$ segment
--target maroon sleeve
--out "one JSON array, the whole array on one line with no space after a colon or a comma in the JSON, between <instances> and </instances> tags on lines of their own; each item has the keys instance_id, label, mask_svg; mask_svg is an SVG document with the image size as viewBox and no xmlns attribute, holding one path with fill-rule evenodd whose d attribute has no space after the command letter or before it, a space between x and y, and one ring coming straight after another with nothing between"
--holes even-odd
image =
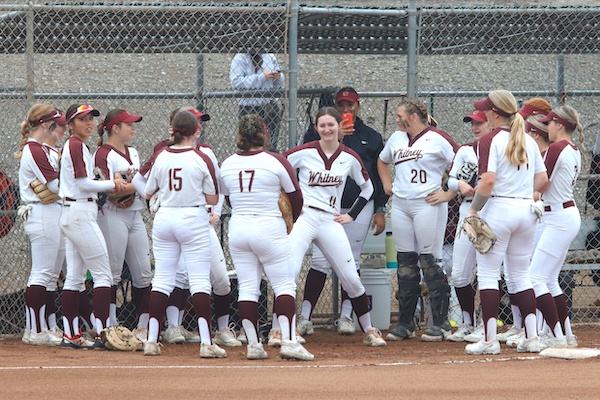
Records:
<instances>
[{"instance_id":1,"label":"maroon sleeve","mask_svg":"<svg viewBox=\"0 0 600 400\"><path fill-rule=\"evenodd\" d=\"M564 148L568 145L568 141L561 141L550 144L547 150L544 158L544 162L547 170L548 177L551 178L552 176L553 170L560 155Z\"/></svg>"},{"instance_id":2,"label":"maroon sleeve","mask_svg":"<svg viewBox=\"0 0 600 400\"><path fill-rule=\"evenodd\" d=\"M83 156L83 146L85 145L77 136L72 136L69 140L69 150L71 157L73 165L74 171L74 178L78 178L87 177L87 173L85 163Z\"/></svg>"},{"instance_id":3,"label":"maroon sleeve","mask_svg":"<svg viewBox=\"0 0 600 400\"><path fill-rule=\"evenodd\" d=\"M213 180L214 187L215 191L215 194L219 195L218 185L218 181L217 179L214 165L211 159L205 154L201 151L197 149L193 149L203 160L206 164L208 168L210 174Z\"/></svg>"},{"instance_id":4,"label":"maroon sleeve","mask_svg":"<svg viewBox=\"0 0 600 400\"><path fill-rule=\"evenodd\" d=\"M49 182L58 178L58 172L53 168L48 159L48 156L42 145L36 142L29 142L28 145L35 163L48 183Z\"/></svg>"},{"instance_id":5,"label":"maroon sleeve","mask_svg":"<svg viewBox=\"0 0 600 400\"><path fill-rule=\"evenodd\" d=\"M155 148L156 150L146 162L140 167L139 172L142 176L146 176L152 168L153 165L158 155L159 154L167 147L165 146L161 147L157 148L156 146Z\"/></svg>"},{"instance_id":6,"label":"maroon sleeve","mask_svg":"<svg viewBox=\"0 0 600 400\"><path fill-rule=\"evenodd\" d=\"M108 145L102 145L97 149L94 162L95 166L99 168L106 178L110 180L113 178L109 176L110 173L107 162L108 155L111 149Z\"/></svg>"},{"instance_id":7,"label":"maroon sleeve","mask_svg":"<svg viewBox=\"0 0 600 400\"><path fill-rule=\"evenodd\" d=\"M445 139L450 143L453 149L454 153L456 153L460 147L448 133L442 130L436 128L432 128L431 130L437 133Z\"/></svg>"},{"instance_id":8,"label":"maroon sleeve","mask_svg":"<svg viewBox=\"0 0 600 400\"><path fill-rule=\"evenodd\" d=\"M342 150L353 156L360 164L361 168L361 172L365 181L368 181L370 178L362 160L358 154L352 149L340 143L340 147L342 147Z\"/></svg>"}]
</instances>

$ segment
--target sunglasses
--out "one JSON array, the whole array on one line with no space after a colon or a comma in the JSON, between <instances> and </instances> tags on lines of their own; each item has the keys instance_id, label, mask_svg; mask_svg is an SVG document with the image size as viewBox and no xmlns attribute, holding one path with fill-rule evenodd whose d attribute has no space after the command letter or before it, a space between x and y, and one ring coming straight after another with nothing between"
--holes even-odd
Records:
<instances>
[{"instance_id":1,"label":"sunglasses","mask_svg":"<svg viewBox=\"0 0 600 400\"><path fill-rule=\"evenodd\" d=\"M95 110L95 109L88 105L82 105L78 107L77 107L70 117L66 121L70 122L74 119L80 114L92 112L92 115L96 116L99 115L99 112Z\"/></svg>"},{"instance_id":2,"label":"sunglasses","mask_svg":"<svg viewBox=\"0 0 600 400\"><path fill-rule=\"evenodd\" d=\"M43 116L39 119L35 121L30 121L31 126L34 127L41 125L43 123L54 120L60 116L60 113L56 110L54 110L54 111L48 114Z\"/></svg>"}]
</instances>

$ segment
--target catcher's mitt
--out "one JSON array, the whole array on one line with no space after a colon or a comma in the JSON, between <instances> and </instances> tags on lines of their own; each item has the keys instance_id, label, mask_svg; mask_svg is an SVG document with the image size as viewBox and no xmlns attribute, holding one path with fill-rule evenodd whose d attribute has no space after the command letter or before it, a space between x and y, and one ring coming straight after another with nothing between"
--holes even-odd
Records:
<instances>
[{"instance_id":1,"label":"catcher's mitt","mask_svg":"<svg viewBox=\"0 0 600 400\"><path fill-rule=\"evenodd\" d=\"M460 229L459 235L463 230L475 248L480 254L485 254L491 250L496 241L496 237L486 222L478 216L469 216L464 219Z\"/></svg>"},{"instance_id":2,"label":"catcher's mitt","mask_svg":"<svg viewBox=\"0 0 600 400\"><path fill-rule=\"evenodd\" d=\"M130 330L122 326L111 326L103 330L101 334L101 339L107 349L111 350L130 351L137 351L142 349L143 343L138 339L135 336Z\"/></svg>"},{"instance_id":3,"label":"catcher's mitt","mask_svg":"<svg viewBox=\"0 0 600 400\"><path fill-rule=\"evenodd\" d=\"M98 192L98 197L97 204L99 209L103 207L104 203L105 204L108 197L108 193L106 192L100 192L99 194ZM94 180L98 180L103 181L108 179L106 177L100 168L96 167L93 170L94 176Z\"/></svg>"},{"instance_id":4,"label":"catcher's mitt","mask_svg":"<svg viewBox=\"0 0 600 400\"><path fill-rule=\"evenodd\" d=\"M478 165L474 163L466 162L459 167L457 174L457 179L467 182L473 189L476 185L478 172Z\"/></svg>"},{"instance_id":5,"label":"catcher's mitt","mask_svg":"<svg viewBox=\"0 0 600 400\"><path fill-rule=\"evenodd\" d=\"M134 204L135 198L135 193L123 196L115 195L117 196L109 195L108 200L112 203L118 208L128 208ZM130 174L130 171L118 171L120 172L115 172L115 176L120 175L120 177L128 183L131 183L132 178L132 174Z\"/></svg>"},{"instance_id":6,"label":"catcher's mitt","mask_svg":"<svg viewBox=\"0 0 600 400\"><path fill-rule=\"evenodd\" d=\"M293 227L294 221L293 223L292 207L289 198L286 193L282 190L279 198L278 203L281 213L286 225L287 233L289 234Z\"/></svg>"},{"instance_id":7,"label":"catcher's mitt","mask_svg":"<svg viewBox=\"0 0 600 400\"><path fill-rule=\"evenodd\" d=\"M39 199L42 204L48 204L53 203L61 199L56 193L49 190L46 185L42 183L39 179L36 179L29 184L29 185Z\"/></svg>"}]
</instances>

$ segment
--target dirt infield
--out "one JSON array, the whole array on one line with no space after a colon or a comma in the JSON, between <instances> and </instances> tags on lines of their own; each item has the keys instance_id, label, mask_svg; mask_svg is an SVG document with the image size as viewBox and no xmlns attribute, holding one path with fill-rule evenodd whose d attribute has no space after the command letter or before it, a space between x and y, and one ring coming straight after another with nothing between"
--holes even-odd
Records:
<instances>
[{"instance_id":1,"label":"dirt infield","mask_svg":"<svg viewBox=\"0 0 600 400\"><path fill-rule=\"evenodd\" d=\"M386 348L368 348L363 346L361 335L342 337L328 330L317 330L314 336L308 337L307 349L315 355L314 362L296 362L279 359L278 349L268 348L269 360L250 361L245 358L245 348L228 348L228 358L216 360L199 359L198 344L166 345L161 357L144 357L141 352L131 353L26 346L16 339L0 341L0 399L63 398L69 392L80 398L108 396L112 399L166 399L213 395L219 398L267 399L276 398L332 398L355 399L376 398L464 399L527 398L564 399L597 398L599 358L575 361L542 358L536 354L522 354L503 346L502 353L496 356L469 356L464 353L464 343L424 343L416 339L400 342L389 342ZM600 332L597 327L577 327L580 347L600 347Z\"/></svg>"}]
</instances>

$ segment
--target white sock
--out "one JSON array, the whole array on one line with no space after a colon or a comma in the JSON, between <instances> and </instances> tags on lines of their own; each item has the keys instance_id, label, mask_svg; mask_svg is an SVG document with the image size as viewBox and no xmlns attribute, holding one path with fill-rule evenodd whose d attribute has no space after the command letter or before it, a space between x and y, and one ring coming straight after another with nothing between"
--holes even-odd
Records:
<instances>
[{"instance_id":1,"label":"white sock","mask_svg":"<svg viewBox=\"0 0 600 400\"><path fill-rule=\"evenodd\" d=\"M254 325L251 321L247 319L243 319L242 322L242 326L246 335L247 340L248 344L257 343L258 343L258 336L256 331L256 327Z\"/></svg>"},{"instance_id":2,"label":"white sock","mask_svg":"<svg viewBox=\"0 0 600 400\"><path fill-rule=\"evenodd\" d=\"M281 328L282 338L282 340L292 340L291 335L292 335L292 331L296 330L291 328L296 326L295 325L295 321L296 317L295 314L292 320L293 321L289 321L287 317L283 316L278 316L278 321ZM294 336L293 340L295 340L295 333L294 331Z\"/></svg>"},{"instance_id":3,"label":"white sock","mask_svg":"<svg viewBox=\"0 0 600 400\"><path fill-rule=\"evenodd\" d=\"M565 334L566 337L570 337L574 336L573 332L572 331L570 320L570 317L567 317L564 322L564 326Z\"/></svg>"},{"instance_id":4,"label":"white sock","mask_svg":"<svg viewBox=\"0 0 600 400\"><path fill-rule=\"evenodd\" d=\"M519 306L511 305L511 309L513 316L513 326L517 329L523 329L523 320Z\"/></svg>"},{"instance_id":5,"label":"white sock","mask_svg":"<svg viewBox=\"0 0 600 400\"><path fill-rule=\"evenodd\" d=\"M201 343L208 344L208 345L212 344L211 339L210 329L208 324L205 318L198 318L198 327L201 340Z\"/></svg>"},{"instance_id":6,"label":"white sock","mask_svg":"<svg viewBox=\"0 0 600 400\"><path fill-rule=\"evenodd\" d=\"M537 319L535 314L531 313L526 316L524 320L525 329L526 333L526 337L527 339L535 337L537 337Z\"/></svg>"},{"instance_id":7,"label":"white sock","mask_svg":"<svg viewBox=\"0 0 600 400\"><path fill-rule=\"evenodd\" d=\"M25 306L26 322L26 328L25 326L26 331L30 332L31 330L31 321L30 317L29 308L28 306Z\"/></svg>"},{"instance_id":8,"label":"white sock","mask_svg":"<svg viewBox=\"0 0 600 400\"><path fill-rule=\"evenodd\" d=\"M310 302L306 300L305 299L302 303L301 312L302 317L306 320L309 320L312 310L312 306Z\"/></svg>"},{"instance_id":9,"label":"white sock","mask_svg":"<svg viewBox=\"0 0 600 400\"><path fill-rule=\"evenodd\" d=\"M463 311L462 312L463 324L468 325L474 326L474 325L471 314L469 312Z\"/></svg>"},{"instance_id":10,"label":"white sock","mask_svg":"<svg viewBox=\"0 0 600 400\"><path fill-rule=\"evenodd\" d=\"M44 304L40 309L39 315L40 331L40 332L44 331L48 329L48 327L45 315L46 311L46 305Z\"/></svg>"},{"instance_id":11,"label":"white sock","mask_svg":"<svg viewBox=\"0 0 600 400\"><path fill-rule=\"evenodd\" d=\"M553 335L558 339L564 339L565 337L565 336L562 331L562 328L560 322L557 322L555 326L552 331Z\"/></svg>"},{"instance_id":12,"label":"white sock","mask_svg":"<svg viewBox=\"0 0 600 400\"><path fill-rule=\"evenodd\" d=\"M51 329L51 330L57 328L56 315L57 314L53 313L49 315L47 319L48 324L48 328Z\"/></svg>"},{"instance_id":13,"label":"white sock","mask_svg":"<svg viewBox=\"0 0 600 400\"><path fill-rule=\"evenodd\" d=\"M174 326L179 325L179 320L178 322L179 316L179 310L177 307L173 306L168 306L166 310L167 325L170 327L170 326Z\"/></svg>"},{"instance_id":14,"label":"white sock","mask_svg":"<svg viewBox=\"0 0 600 400\"><path fill-rule=\"evenodd\" d=\"M351 320L352 316L352 310L353 312L352 304L350 299L345 299L342 303L341 309L340 318L345 317L346 317Z\"/></svg>"},{"instance_id":15,"label":"white sock","mask_svg":"<svg viewBox=\"0 0 600 400\"><path fill-rule=\"evenodd\" d=\"M223 330L227 328L229 324L229 314L225 314L227 315L220 316L217 320L217 326L218 330Z\"/></svg>"},{"instance_id":16,"label":"white sock","mask_svg":"<svg viewBox=\"0 0 600 400\"><path fill-rule=\"evenodd\" d=\"M150 342L156 343L158 342L159 332L160 331L159 327L159 323L157 319L153 317L149 319L148 340Z\"/></svg>"},{"instance_id":17,"label":"white sock","mask_svg":"<svg viewBox=\"0 0 600 400\"><path fill-rule=\"evenodd\" d=\"M149 319L149 313L144 313L139 316L137 328L146 328L148 327Z\"/></svg>"},{"instance_id":18,"label":"white sock","mask_svg":"<svg viewBox=\"0 0 600 400\"><path fill-rule=\"evenodd\" d=\"M115 303L110 303L109 310L109 320L110 324L107 326L118 326L117 312L117 308Z\"/></svg>"},{"instance_id":19,"label":"white sock","mask_svg":"<svg viewBox=\"0 0 600 400\"><path fill-rule=\"evenodd\" d=\"M485 337L485 341L488 342L495 340L496 340L497 330L497 319L495 318L490 318L486 323L485 329L486 333Z\"/></svg>"},{"instance_id":20,"label":"white sock","mask_svg":"<svg viewBox=\"0 0 600 400\"><path fill-rule=\"evenodd\" d=\"M273 313L272 320L272 329L281 329L280 326L278 318L276 313Z\"/></svg>"},{"instance_id":21,"label":"white sock","mask_svg":"<svg viewBox=\"0 0 600 400\"><path fill-rule=\"evenodd\" d=\"M358 318L360 325L361 326L364 333L366 333L372 326L371 317L370 312L368 312L358 317Z\"/></svg>"},{"instance_id":22,"label":"white sock","mask_svg":"<svg viewBox=\"0 0 600 400\"><path fill-rule=\"evenodd\" d=\"M182 324L185 311L186 310L179 310L178 317L178 321L177 325L181 326Z\"/></svg>"}]
</instances>

